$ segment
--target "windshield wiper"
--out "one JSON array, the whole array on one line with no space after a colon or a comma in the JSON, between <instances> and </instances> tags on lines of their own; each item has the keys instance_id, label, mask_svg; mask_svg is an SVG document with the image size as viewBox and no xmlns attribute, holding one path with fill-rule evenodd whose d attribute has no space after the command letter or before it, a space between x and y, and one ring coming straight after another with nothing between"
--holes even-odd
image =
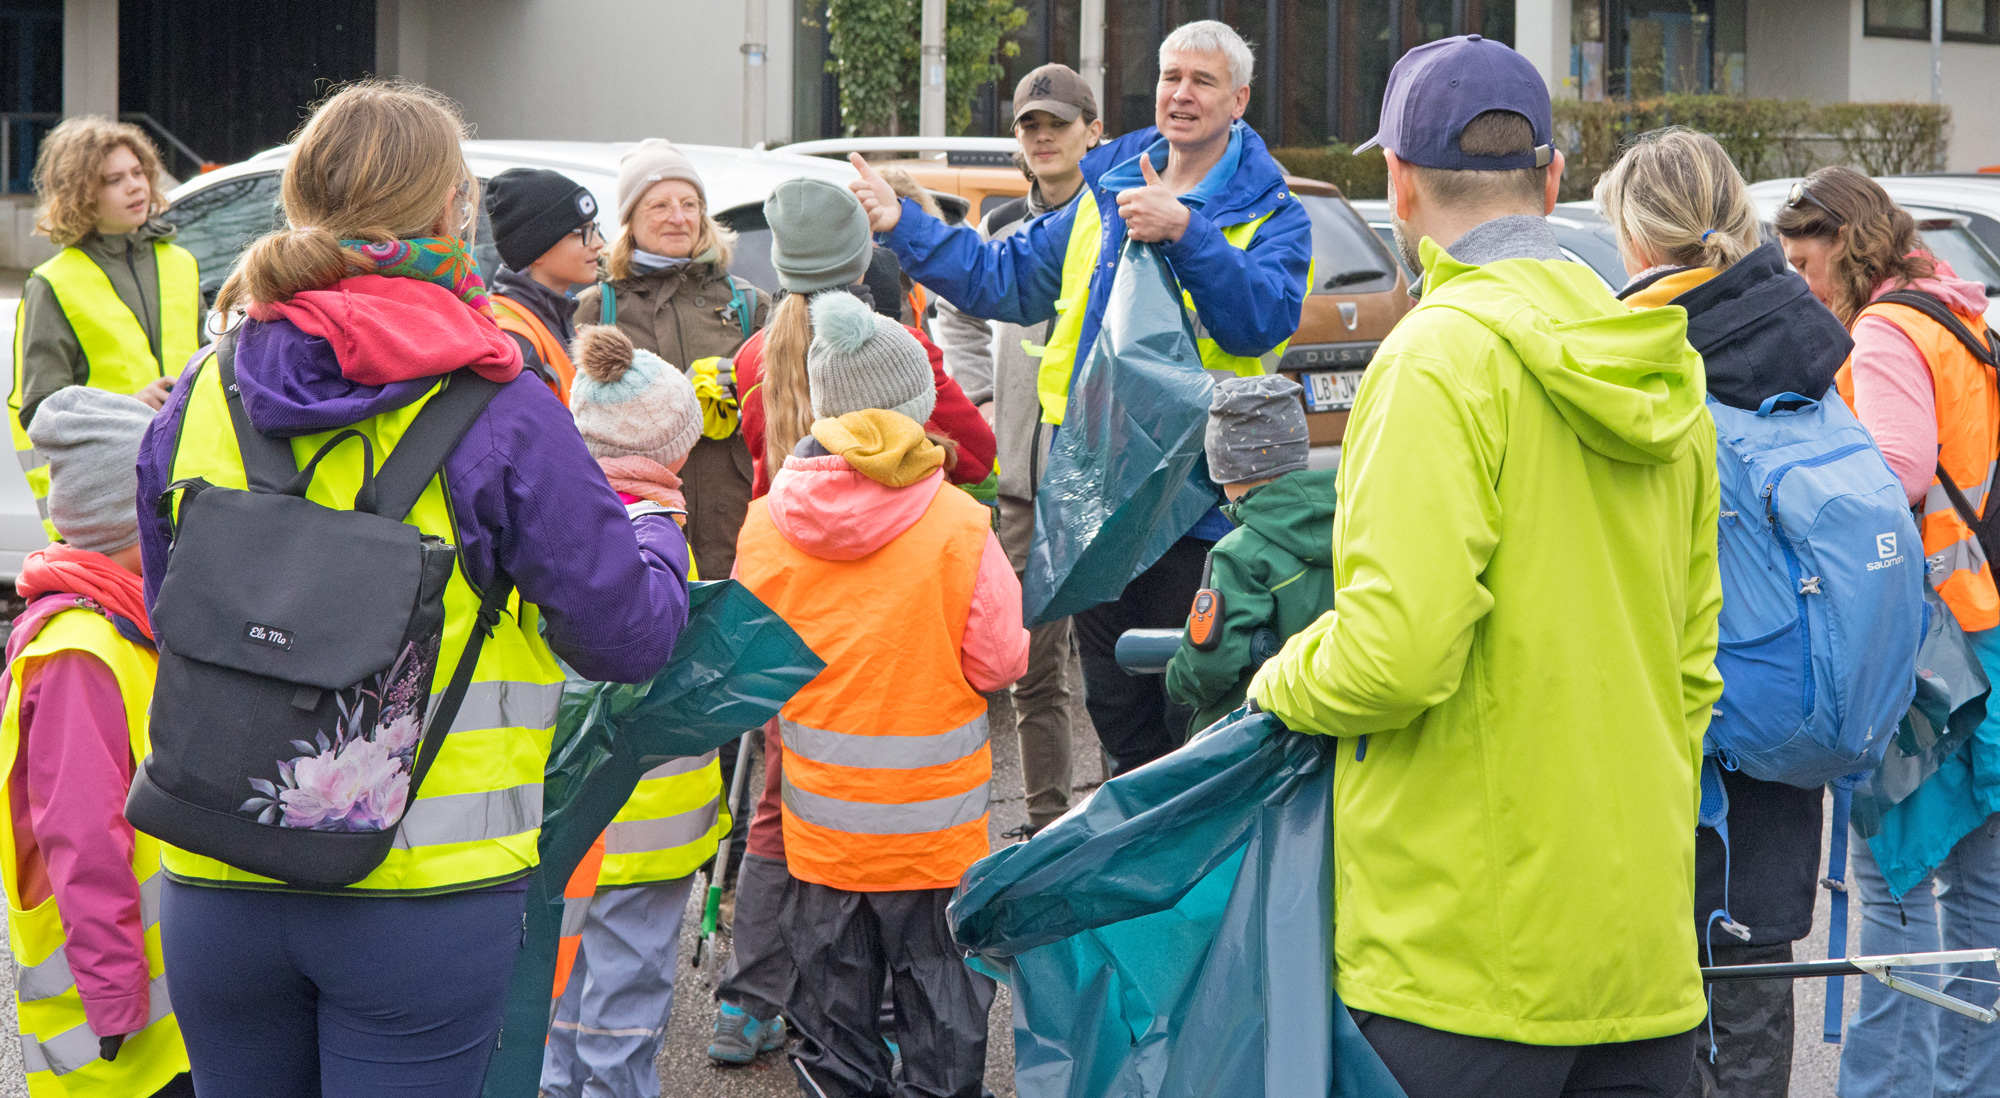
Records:
<instances>
[{"instance_id":1,"label":"windshield wiper","mask_svg":"<svg viewBox=\"0 0 2000 1098\"><path fill-rule=\"evenodd\" d=\"M1321 288L1329 290L1388 277L1388 272L1374 269L1359 269L1342 272L1328 279Z\"/></svg>"}]
</instances>

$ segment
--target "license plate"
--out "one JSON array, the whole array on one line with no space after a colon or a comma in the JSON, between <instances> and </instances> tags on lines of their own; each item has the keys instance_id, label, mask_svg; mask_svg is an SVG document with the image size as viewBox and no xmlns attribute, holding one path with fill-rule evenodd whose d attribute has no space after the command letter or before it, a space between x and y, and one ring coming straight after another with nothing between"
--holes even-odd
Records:
<instances>
[{"instance_id":1,"label":"license plate","mask_svg":"<svg viewBox=\"0 0 2000 1098\"><path fill-rule=\"evenodd\" d=\"M1301 375L1307 411L1327 412L1351 409L1365 370L1308 372Z\"/></svg>"}]
</instances>

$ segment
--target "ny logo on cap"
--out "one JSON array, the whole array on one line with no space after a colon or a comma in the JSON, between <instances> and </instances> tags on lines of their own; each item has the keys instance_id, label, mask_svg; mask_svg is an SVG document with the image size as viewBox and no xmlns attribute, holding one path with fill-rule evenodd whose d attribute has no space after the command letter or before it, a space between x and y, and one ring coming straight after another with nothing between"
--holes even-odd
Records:
<instances>
[{"instance_id":1,"label":"ny logo on cap","mask_svg":"<svg viewBox=\"0 0 2000 1098\"><path fill-rule=\"evenodd\" d=\"M1050 94L1052 87L1052 80L1050 76L1045 75L1037 78L1031 83L1029 90L1030 95L1038 97Z\"/></svg>"}]
</instances>

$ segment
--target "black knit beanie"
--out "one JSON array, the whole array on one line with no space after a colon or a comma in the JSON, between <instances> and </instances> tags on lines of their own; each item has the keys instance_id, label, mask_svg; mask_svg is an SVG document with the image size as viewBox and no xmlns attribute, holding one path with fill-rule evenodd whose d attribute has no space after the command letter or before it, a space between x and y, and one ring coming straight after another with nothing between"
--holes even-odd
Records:
<instances>
[{"instance_id":1,"label":"black knit beanie","mask_svg":"<svg viewBox=\"0 0 2000 1098\"><path fill-rule=\"evenodd\" d=\"M495 175L486 186L485 205L492 224L494 243L505 266L520 273L560 241L562 237L595 219L599 206L590 191L560 173L551 170L516 168Z\"/></svg>"}]
</instances>

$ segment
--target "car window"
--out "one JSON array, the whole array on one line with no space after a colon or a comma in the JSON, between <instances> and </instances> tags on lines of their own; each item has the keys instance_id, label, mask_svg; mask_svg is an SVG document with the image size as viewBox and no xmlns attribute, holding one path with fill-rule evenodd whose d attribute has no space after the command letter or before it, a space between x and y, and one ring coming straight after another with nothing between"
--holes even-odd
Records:
<instances>
[{"instance_id":1,"label":"car window","mask_svg":"<svg viewBox=\"0 0 2000 1098\"><path fill-rule=\"evenodd\" d=\"M748 205L717 213L717 221L736 233L737 238L730 270L731 274L744 279L775 297L780 288L777 272L771 261L771 233L767 225L760 205Z\"/></svg>"},{"instance_id":2,"label":"car window","mask_svg":"<svg viewBox=\"0 0 2000 1098\"><path fill-rule=\"evenodd\" d=\"M204 298L212 301L242 252L257 239L284 226L279 203L280 175L273 172L242 177L211 186L189 195L174 203L164 218L178 229L176 243L190 252L198 262Z\"/></svg>"},{"instance_id":3,"label":"car window","mask_svg":"<svg viewBox=\"0 0 2000 1098\"><path fill-rule=\"evenodd\" d=\"M1340 198L1297 194L1311 220L1314 280L1311 293L1364 294L1394 289L1397 265L1393 254L1358 216Z\"/></svg>"},{"instance_id":4,"label":"car window","mask_svg":"<svg viewBox=\"0 0 2000 1098\"><path fill-rule=\"evenodd\" d=\"M1927 248L1937 257L1947 263L1959 278L1985 284L1988 294L2000 294L2000 262L1962 225L1953 224L1948 227L1923 230L1921 235Z\"/></svg>"}]
</instances>

